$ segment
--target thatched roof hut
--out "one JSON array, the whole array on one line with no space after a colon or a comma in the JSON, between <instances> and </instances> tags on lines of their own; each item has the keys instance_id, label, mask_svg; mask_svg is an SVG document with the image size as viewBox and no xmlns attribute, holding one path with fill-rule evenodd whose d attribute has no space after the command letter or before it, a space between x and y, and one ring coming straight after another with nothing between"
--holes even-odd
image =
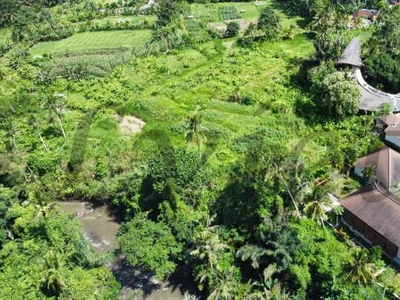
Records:
<instances>
[{"instance_id":1,"label":"thatched roof hut","mask_svg":"<svg viewBox=\"0 0 400 300\"><path fill-rule=\"evenodd\" d=\"M341 56L337 62L337 64L342 65L347 65L359 67L362 67L363 65L361 58L361 43L359 39L358 38L354 38L346 47L344 51Z\"/></svg>"}]
</instances>

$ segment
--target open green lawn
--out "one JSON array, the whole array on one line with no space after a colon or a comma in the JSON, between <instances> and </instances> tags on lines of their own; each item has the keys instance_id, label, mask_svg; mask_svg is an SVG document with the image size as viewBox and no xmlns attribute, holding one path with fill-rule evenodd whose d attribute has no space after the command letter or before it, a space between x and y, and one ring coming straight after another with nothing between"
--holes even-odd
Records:
<instances>
[{"instance_id":1,"label":"open green lawn","mask_svg":"<svg viewBox=\"0 0 400 300\"><path fill-rule=\"evenodd\" d=\"M40 43L32 47L30 51L32 55L41 55L47 53L52 53L60 51L70 51L105 48L113 48L122 46L134 48L142 46L150 39L151 34L151 30L139 30L135 31L115 31L93 32L78 33L64 40Z\"/></svg>"}]
</instances>

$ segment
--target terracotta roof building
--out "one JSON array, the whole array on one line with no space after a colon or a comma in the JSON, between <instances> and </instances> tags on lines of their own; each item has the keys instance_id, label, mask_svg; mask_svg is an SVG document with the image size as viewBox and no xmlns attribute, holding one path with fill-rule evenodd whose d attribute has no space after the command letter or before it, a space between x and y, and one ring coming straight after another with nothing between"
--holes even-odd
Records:
<instances>
[{"instance_id":1,"label":"terracotta roof building","mask_svg":"<svg viewBox=\"0 0 400 300\"><path fill-rule=\"evenodd\" d=\"M376 184L364 188L346 197L340 202L344 209L343 220L352 228L362 235L374 245L379 245L385 254L392 258L400 258L399 248L400 246L400 202L394 195Z\"/></svg>"},{"instance_id":2,"label":"terracotta roof building","mask_svg":"<svg viewBox=\"0 0 400 300\"><path fill-rule=\"evenodd\" d=\"M400 115L398 114L394 114L386 116L382 116L377 119L377 125L382 127L385 128L384 133L384 141L388 143L389 145L397 147L400 151Z\"/></svg>"},{"instance_id":3,"label":"terracotta roof building","mask_svg":"<svg viewBox=\"0 0 400 300\"><path fill-rule=\"evenodd\" d=\"M363 171L366 166L373 166L375 174L376 179L383 187L389 188L398 185L400 182L400 154L396 151L388 147L384 147L384 148L360 158L358 160L355 165L354 173L361 178L363 177Z\"/></svg>"}]
</instances>

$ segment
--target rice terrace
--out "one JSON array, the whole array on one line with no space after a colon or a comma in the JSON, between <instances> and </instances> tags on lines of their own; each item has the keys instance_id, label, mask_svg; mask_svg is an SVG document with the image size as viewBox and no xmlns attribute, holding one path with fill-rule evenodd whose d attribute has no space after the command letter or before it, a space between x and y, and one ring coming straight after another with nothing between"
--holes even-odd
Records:
<instances>
[{"instance_id":1,"label":"rice terrace","mask_svg":"<svg viewBox=\"0 0 400 300\"><path fill-rule=\"evenodd\" d=\"M400 295L400 181L400 116L397 104L400 91L400 2L396 0L270 0L264 1L180 0L0 0L0 299L117 299L158 300L398 299Z\"/></svg>"}]
</instances>

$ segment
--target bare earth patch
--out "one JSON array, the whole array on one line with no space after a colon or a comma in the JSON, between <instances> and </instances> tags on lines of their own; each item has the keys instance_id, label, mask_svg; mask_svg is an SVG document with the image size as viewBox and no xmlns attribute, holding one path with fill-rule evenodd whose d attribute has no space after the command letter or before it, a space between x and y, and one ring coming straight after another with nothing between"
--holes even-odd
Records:
<instances>
[{"instance_id":1,"label":"bare earth patch","mask_svg":"<svg viewBox=\"0 0 400 300\"><path fill-rule=\"evenodd\" d=\"M130 137L140 132L146 124L145 122L133 116L124 116L116 115L117 119L119 123L119 128L120 130L125 136Z\"/></svg>"},{"instance_id":2,"label":"bare earth patch","mask_svg":"<svg viewBox=\"0 0 400 300\"><path fill-rule=\"evenodd\" d=\"M233 19L228 21L222 22L210 22L209 25L214 29L221 32L225 32L227 28L227 23L233 22L237 22L238 23L240 27L240 31L243 32L247 29L250 24L250 23L255 22L258 20L256 19Z\"/></svg>"}]
</instances>

